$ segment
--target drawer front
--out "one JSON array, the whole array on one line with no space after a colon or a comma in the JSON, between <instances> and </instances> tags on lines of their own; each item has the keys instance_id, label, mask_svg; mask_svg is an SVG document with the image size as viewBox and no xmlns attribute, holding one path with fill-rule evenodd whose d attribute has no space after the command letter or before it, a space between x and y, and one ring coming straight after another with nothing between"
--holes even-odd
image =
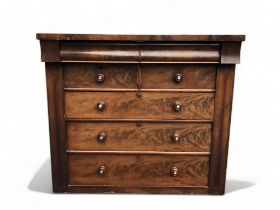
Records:
<instances>
[{"instance_id":1,"label":"drawer front","mask_svg":"<svg viewBox=\"0 0 280 210\"><path fill-rule=\"evenodd\" d=\"M158 63L165 62L188 62L193 63L191 62L204 63L219 63L220 59L220 45L215 43L211 44L202 44L204 45L198 44L160 44L142 45L141 47L140 56L141 62L160 62Z\"/></svg>"},{"instance_id":2,"label":"drawer front","mask_svg":"<svg viewBox=\"0 0 280 210\"><path fill-rule=\"evenodd\" d=\"M205 63L220 63L220 44L216 43L208 44L204 43L181 44L177 44L171 43L167 44L134 44L125 42L112 44L106 43L83 42L77 41L73 42L65 41L60 42L60 57L61 61L82 61L105 62L109 61L114 62L134 62L136 63L140 61L143 62L156 62L160 63L165 62L187 62L194 63L192 62Z\"/></svg>"},{"instance_id":3,"label":"drawer front","mask_svg":"<svg viewBox=\"0 0 280 210\"><path fill-rule=\"evenodd\" d=\"M69 122L67 125L67 129L68 149L73 150L87 150L110 151L161 151L174 152L179 151L183 152L187 151L194 152L210 152L211 134L211 123L123 123L82 122Z\"/></svg>"},{"instance_id":4,"label":"drawer front","mask_svg":"<svg viewBox=\"0 0 280 210\"><path fill-rule=\"evenodd\" d=\"M98 64L76 63L64 63L64 72L65 88L104 88L137 89L137 65L129 64Z\"/></svg>"},{"instance_id":5,"label":"drawer front","mask_svg":"<svg viewBox=\"0 0 280 210\"><path fill-rule=\"evenodd\" d=\"M156 64L142 64L142 88L145 89L215 89L216 71L216 65L197 65L175 64L166 64L162 65Z\"/></svg>"},{"instance_id":6,"label":"drawer front","mask_svg":"<svg viewBox=\"0 0 280 210\"><path fill-rule=\"evenodd\" d=\"M106 155L100 154L96 155L70 154L68 159L69 169L69 185L108 185L131 186L207 186L208 182L209 160L209 156L183 156L175 155L171 156L165 155Z\"/></svg>"},{"instance_id":7,"label":"drawer front","mask_svg":"<svg viewBox=\"0 0 280 210\"><path fill-rule=\"evenodd\" d=\"M112 118L119 119L117 118L148 119L197 119L212 120L213 116L214 100L214 93L167 93L147 92L143 92L141 97L139 98L135 92L65 92L65 110L67 118Z\"/></svg>"}]
</instances>

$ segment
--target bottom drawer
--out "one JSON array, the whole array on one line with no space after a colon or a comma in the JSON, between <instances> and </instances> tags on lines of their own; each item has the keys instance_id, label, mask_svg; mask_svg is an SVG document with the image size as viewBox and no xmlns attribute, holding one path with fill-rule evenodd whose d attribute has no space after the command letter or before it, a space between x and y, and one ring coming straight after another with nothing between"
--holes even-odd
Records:
<instances>
[{"instance_id":1,"label":"bottom drawer","mask_svg":"<svg viewBox=\"0 0 280 210\"><path fill-rule=\"evenodd\" d=\"M121 154L69 154L68 162L69 166L69 185L105 185L128 186L208 186L209 156L169 155L147 155Z\"/></svg>"}]
</instances>

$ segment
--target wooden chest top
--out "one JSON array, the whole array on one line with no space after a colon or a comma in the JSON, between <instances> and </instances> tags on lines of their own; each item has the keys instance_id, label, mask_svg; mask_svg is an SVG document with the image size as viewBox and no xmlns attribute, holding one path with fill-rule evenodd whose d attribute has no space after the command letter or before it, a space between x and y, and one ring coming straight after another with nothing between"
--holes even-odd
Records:
<instances>
[{"instance_id":1,"label":"wooden chest top","mask_svg":"<svg viewBox=\"0 0 280 210\"><path fill-rule=\"evenodd\" d=\"M245 40L245 35L102 35L80 34L37 34L41 47L41 57L46 66L50 134L53 185L53 192L102 192L155 193L224 194L232 99L235 65L240 62L240 52L241 42Z\"/></svg>"}]
</instances>

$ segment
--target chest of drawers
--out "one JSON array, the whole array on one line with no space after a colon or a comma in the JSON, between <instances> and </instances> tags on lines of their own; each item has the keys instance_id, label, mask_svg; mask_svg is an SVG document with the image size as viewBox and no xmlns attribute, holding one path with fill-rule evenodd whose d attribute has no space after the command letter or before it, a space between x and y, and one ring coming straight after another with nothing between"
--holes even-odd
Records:
<instances>
[{"instance_id":1,"label":"chest of drawers","mask_svg":"<svg viewBox=\"0 0 280 210\"><path fill-rule=\"evenodd\" d=\"M95 192L118 193L174 193L197 194L224 194L234 77L235 64L239 63L241 42L246 38L242 35L96 35L63 34L37 34L41 47L41 56L46 68L51 154L53 187L53 192Z\"/></svg>"}]
</instances>

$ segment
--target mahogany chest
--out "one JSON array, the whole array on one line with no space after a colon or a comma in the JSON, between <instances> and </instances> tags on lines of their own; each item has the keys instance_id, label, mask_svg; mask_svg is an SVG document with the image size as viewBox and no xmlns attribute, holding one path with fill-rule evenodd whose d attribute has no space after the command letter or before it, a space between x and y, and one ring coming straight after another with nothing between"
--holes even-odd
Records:
<instances>
[{"instance_id":1,"label":"mahogany chest","mask_svg":"<svg viewBox=\"0 0 280 210\"><path fill-rule=\"evenodd\" d=\"M108 35L64 34L37 34L41 47L41 57L46 69L51 154L53 187L53 192L95 192L118 193L165 193L198 194L224 194L234 79L235 65L239 63L241 42L245 40L245 35Z\"/></svg>"}]
</instances>

